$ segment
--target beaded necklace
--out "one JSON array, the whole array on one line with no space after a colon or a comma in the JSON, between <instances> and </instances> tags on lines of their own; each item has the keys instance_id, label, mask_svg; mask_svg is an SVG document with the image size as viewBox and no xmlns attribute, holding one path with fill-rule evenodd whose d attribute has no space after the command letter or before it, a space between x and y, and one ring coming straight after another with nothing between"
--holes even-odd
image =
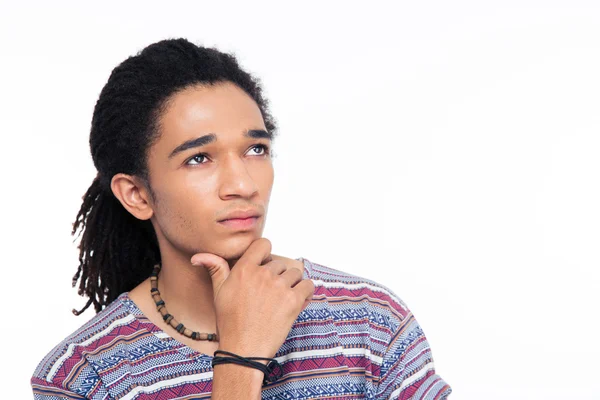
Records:
<instances>
[{"instance_id":1,"label":"beaded necklace","mask_svg":"<svg viewBox=\"0 0 600 400\"><path fill-rule=\"evenodd\" d=\"M151 294L154 300L158 310L162 316L164 321L171 326L178 332L194 340L199 340L218 341L217 333L202 333L191 330L178 321L167 311L164 300L160 297L160 293L158 289L158 274L161 269L161 263L154 265L153 271L150 277L151 285Z\"/></svg>"}]
</instances>

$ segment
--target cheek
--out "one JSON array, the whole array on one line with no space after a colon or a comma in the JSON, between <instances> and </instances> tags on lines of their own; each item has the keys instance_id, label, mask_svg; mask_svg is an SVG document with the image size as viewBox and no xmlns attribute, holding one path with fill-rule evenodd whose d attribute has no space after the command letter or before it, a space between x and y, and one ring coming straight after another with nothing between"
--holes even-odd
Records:
<instances>
[{"instance_id":1,"label":"cheek","mask_svg":"<svg viewBox=\"0 0 600 400\"><path fill-rule=\"evenodd\" d=\"M199 196L192 196L192 192L175 202L173 211L178 214L174 216L174 220L178 226L179 231L184 234L196 234L200 232L207 232L213 228L210 226L214 219L212 210L208 208L204 200Z\"/></svg>"},{"instance_id":2,"label":"cheek","mask_svg":"<svg viewBox=\"0 0 600 400\"><path fill-rule=\"evenodd\" d=\"M193 190L188 190L184 195L177 197L171 197L162 201L159 209L160 214L158 219L165 236L173 243L180 247L188 247L190 238L195 237L201 237L207 235L200 235L201 232L207 232L214 228L210 226L212 221L214 220L212 211L206 208L202 200Z\"/></svg>"},{"instance_id":3,"label":"cheek","mask_svg":"<svg viewBox=\"0 0 600 400\"><path fill-rule=\"evenodd\" d=\"M253 178L259 188L261 193L270 193L272 187L274 182L274 169L271 163L263 163L260 167L256 169L254 175L253 173Z\"/></svg>"}]
</instances>

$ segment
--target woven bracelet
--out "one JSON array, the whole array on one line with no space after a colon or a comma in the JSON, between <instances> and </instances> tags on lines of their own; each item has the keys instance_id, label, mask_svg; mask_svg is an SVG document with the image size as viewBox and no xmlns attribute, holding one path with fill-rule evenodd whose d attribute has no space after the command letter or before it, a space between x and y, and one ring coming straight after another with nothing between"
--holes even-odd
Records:
<instances>
[{"instance_id":1,"label":"woven bracelet","mask_svg":"<svg viewBox=\"0 0 600 400\"><path fill-rule=\"evenodd\" d=\"M214 352L214 357L212 361L213 367L220 364L231 363L255 368L261 370L264 374L263 385L265 384L274 382L281 378L283 374L283 369L276 359L272 358L254 357L248 357L246 358L226 351L218 350ZM230 355L234 357L222 357L216 356L217 353L221 353ZM262 363L253 361L251 360L269 360L268 364L266 365Z\"/></svg>"}]
</instances>

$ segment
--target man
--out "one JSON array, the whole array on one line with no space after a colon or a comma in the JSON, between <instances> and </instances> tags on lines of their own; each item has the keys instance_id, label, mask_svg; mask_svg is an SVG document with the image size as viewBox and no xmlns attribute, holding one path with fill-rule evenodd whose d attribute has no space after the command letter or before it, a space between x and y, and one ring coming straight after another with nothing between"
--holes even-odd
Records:
<instances>
[{"instance_id":1,"label":"man","mask_svg":"<svg viewBox=\"0 0 600 400\"><path fill-rule=\"evenodd\" d=\"M451 387L435 373L431 352L423 332L407 307L390 289L378 283L300 258L295 259L272 254L270 241L262 237L274 176L271 149L276 127L256 81L239 67L233 56L195 45L182 38L154 43L116 67L100 95L93 114L90 147L98 175L86 195L72 232L84 225L80 261L74 284L81 277L79 293L89 296L86 308L93 303L98 314L58 344L38 365L31 380L35 398L145 399L204 398L222 399L241 398L301 399L400 398L429 399L447 398ZM214 351L223 350L245 357L276 358L284 372L277 381L263 384L265 374L258 368L232 363L212 365Z\"/></svg>"}]
</instances>

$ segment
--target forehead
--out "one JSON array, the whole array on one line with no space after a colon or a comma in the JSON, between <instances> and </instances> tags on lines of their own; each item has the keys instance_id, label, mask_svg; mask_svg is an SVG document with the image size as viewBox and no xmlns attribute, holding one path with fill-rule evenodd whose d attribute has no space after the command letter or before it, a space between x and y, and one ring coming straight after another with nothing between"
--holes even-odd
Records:
<instances>
[{"instance_id":1,"label":"forehead","mask_svg":"<svg viewBox=\"0 0 600 400\"><path fill-rule=\"evenodd\" d=\"M160 126L161 136L155 147L155 151L166 154L182 142L209 133L215 133L220 143L243 139L242 132L248 129L255 129L264 128L264 121L257 103L246 93L233 83L228 82L210 86L194 86L177 93L171 97L163 114L160 119Z\"/></svg>"}]
</instances>

